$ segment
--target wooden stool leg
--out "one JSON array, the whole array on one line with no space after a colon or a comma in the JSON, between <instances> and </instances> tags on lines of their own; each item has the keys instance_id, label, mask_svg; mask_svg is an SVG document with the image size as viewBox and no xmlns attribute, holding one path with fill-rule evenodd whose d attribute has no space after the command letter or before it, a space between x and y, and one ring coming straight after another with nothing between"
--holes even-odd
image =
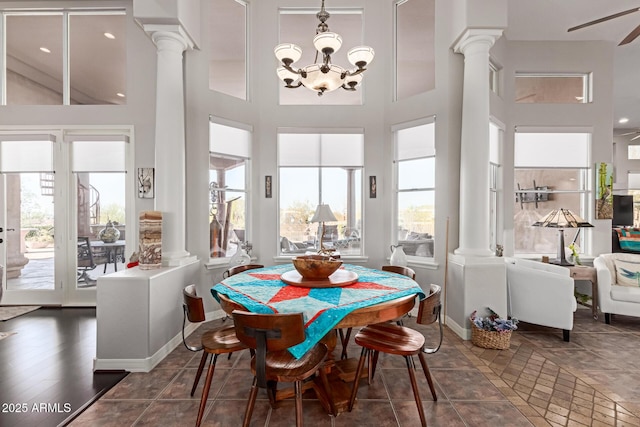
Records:
<instances>
[{"instance_id":1,"label":"wooden stool leg","mask_svg":"<svg viewBox=\"0 0 640 427\"><path fill-rule=\"evenodd\" d=\"M248 400L243 423L243 427L249 427L257 395L258 389L257 381L257 377L254 377L253 383L251 388L249 400Z\"/></svg>"},{"instance_id":2,"label":"wooden stool leg","mask_svg":"<svg viewBox=\"0 0 640 427\"><path fill-rule=\"evenodd\" d=\"M348 408L349 412L351 412L355 401L358 389L359 383L360 378L364 364L364 362L367 357L369 350L363 347L361 352L361 356L358 364L356 372L353 386Z\"/></svg>"},{"instance_id":3,"label":"wooden stool leg","mask_svg":"<svg viewBox=\"0 0 640 427\"><path fill-rule=\"evenodd\" d=\"M217 359L218 354L215 354L211 363L208 369L207 375L204 387L203 389L201 401L198 414L196 423L196 427L199 427L201 423L205 407L206 407L207 400L213 376L215 370L215 366Z\"/></svg>"},{"instance_id":4,"label":"wooden stool leg","mask_svg":"<svg viewBox=\"0 0 640 427\"><path fill-rule=\"evenodd\" d=\"M203 351L203 355L202 355L201 359L192 388L190 395L190 396L194 396L195 391L199 382L204 366L209 355L208 353Z\"/></svg>"},{"instance_id":5,"label":"wooden stool leg","mask_svg":"<svg viewBox=\"0 0 640 427\"><path fill-rule=\"evenodd\" d=\"M376 350L371 352L372 353L372 357L370 357L369 374L369 384L370 386L372 382L374 377L378 359L379 355L379 351Z\"/></svg>"},{"instance_id":6,"label":"wooden stool leg","mask_svg":"<svg viewBox=\"0 0 640 427\"><path fill-rule=\"evenodd\" d=\"M301 381L297 381L294 383L295 393L295 400L296 422L296 427L303 427L302 399L302 390Z\"/></svg>"},{"instance_id":7,"label":"wooden stool leg","mask_svg":"<svg viewBox=\"0 0 640 427\"><path fill-rule=\"evenodd\" d=\"M421 351L421 353L419 353L419 357L424 373L429 385L433 398L434 401L437 401L437 397L435 389L431 375L424 355Z\"/></svg>"},{"instance_id":8,"label":"wooden stool leg","mask_svg":"<svg viewBox=\"0 0 640 427\"><path fill-rule=\"evenodd\" d=\"M424 412L419 394L419 390L415 376L415 370L413 369L413 365L411 361L411 356L404 356L406 361L407 366L413 391L415 400L421 421L421 426L426 427L427 425Z\"/></svg>"},{"instance_id":9,"label":"wooden stool leg","mask_svg":"<svg viewBox=\"0 0 640 427\"><path fill-rule=\"evenodd\" d=\"M347 352L347 348L350 338L350 336L352 332L352 328L348 328L345 336L343 333L342 329L339 330L342 348L341 359L347 359L348 357Z\"/></svg>"},{"instance_id":10,"label":"wooden stool leg","mask_svg":"<svg viewBox=\"0 0 640 427\"><path fill-rule=\"evenodd\" d=\"M324 391L328 398L329 403L331 412L331 415L336 416L338 415L334 404L333 396L324 367L319 369L319 373L323 386L325 390Z\"/></svg>"}]
</instances>

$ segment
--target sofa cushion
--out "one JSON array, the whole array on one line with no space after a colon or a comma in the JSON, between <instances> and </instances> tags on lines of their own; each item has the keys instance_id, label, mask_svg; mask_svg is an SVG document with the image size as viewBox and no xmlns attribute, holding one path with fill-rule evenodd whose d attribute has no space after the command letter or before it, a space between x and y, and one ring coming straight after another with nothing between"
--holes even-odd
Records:
<instances>
[{"instance_id":1,"label":"sofa cushion","mask_svg":"<svg viewBox=\"0 0 640 427\"><path fill-rule=\"evenodd\" d=\"M640 287L640 262L636 262L625 260L616 259L614 263L616 268L616 284L620 286Z\"/></svg>"},{"instance_id":2,"label":"sofa cushion","mask_svg":"<svg viewBox=\"0 0 640 427\"><path fill-rule=\"evenodd\" d=\"M636 229L617 229L620 246L622 249L632 251L640 251L640 231Z\"/></svg>"},{"instance_id":3,"label":"sofa cushion","mask_svg":"<svg viewBox=\"0 0 640 427\"><path fill-rule=\"evenodd\" d=\"M611 289L610 295L612 300L617 301L622 301L636 303L640 303L640 287L621 286L613 285Z\"/></svg>"}]
</instances>

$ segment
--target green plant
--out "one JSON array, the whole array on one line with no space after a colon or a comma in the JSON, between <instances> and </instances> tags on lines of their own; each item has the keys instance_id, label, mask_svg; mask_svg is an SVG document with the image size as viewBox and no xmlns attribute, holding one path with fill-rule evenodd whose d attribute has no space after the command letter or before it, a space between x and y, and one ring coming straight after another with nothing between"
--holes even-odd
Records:
<instances>
[{"instance_id":1,"label":"green plant","mask_svg":"<svg viewBox=\"0 0 640 427\"><path fill-rule=\"evenodd\" d=\"M53 243L54 239L52 233L52 229L49 227L40 227L30 230L25 236L26 241L38 242Z\"/></svg>"}]
</instances>

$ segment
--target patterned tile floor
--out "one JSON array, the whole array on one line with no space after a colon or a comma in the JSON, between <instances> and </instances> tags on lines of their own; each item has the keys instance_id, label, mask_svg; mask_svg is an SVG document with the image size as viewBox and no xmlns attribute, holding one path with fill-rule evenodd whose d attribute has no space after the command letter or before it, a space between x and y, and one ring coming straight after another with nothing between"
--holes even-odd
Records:
<instances>
[{"instance_id":1,"label":"patterned tile floor","mask_svg":"<svg viewBox=\"0 0 640 427\"><path fill-rule=\"evenodd\" d=\"M576 320L570 343L562 342L562 331L522 323L512 337L510 350L488 350L476 347L445 328L445 339L440 352L426 357L436 385L439 401L433 402L424 376L417 377L429 426L640 426L640 319L614 315L612 325L606 325L603 319L593 320L589 309L579 308L574 316ZM180 346L150 373L132 373L72 422L71 426L194 426L204 377L193 399L189 393L200 356L192 354ZM420 425L403 358L396 356L381 356L375 379L370 387L363 379L353 412L341 414L334 418L327 415L312 393L304 396L304 419L307 426L409 426ZM216 370L202 426L241 426L251 378L248 363L248 352L230 358L220 357ZM282 402L277 409L271 409L262 390L252 418L254 426L289 426L295 423L294 405L290 400ZM435 342L438 330L434 326L424 327L410 319L405 324L424 332L428 342ZM359 348L351 342L349 350L351 356L359 355Z\"/></svg>"}]
</instances>

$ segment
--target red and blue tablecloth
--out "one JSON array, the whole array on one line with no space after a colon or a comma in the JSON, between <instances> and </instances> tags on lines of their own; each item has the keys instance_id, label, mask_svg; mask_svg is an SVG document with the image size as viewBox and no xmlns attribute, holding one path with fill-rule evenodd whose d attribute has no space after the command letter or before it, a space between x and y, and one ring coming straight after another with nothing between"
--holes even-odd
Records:
<instances>
[{"instance_id":1,"label":"red and blue tablecloth","mask_svg":"<svg viewBox=\"0 0 640 427\"><path fill-rule=\"evenodd\" d=\"M293 269L291 263L251 270L225 279L210 290L217 301L219 292L252 312L264 314L302 312L304 317L306 336L305 341L289 349L293 356L299 358L329 332L346 316L354 310L399 298L407 295L418 294L422 300L425 296L424 292L414 280L398 274L347 264L340 267L358 274L358 282L348 286L331 288L310 288L288 285L280 279L281 274Z\"/></svg>"}]
</instances>

